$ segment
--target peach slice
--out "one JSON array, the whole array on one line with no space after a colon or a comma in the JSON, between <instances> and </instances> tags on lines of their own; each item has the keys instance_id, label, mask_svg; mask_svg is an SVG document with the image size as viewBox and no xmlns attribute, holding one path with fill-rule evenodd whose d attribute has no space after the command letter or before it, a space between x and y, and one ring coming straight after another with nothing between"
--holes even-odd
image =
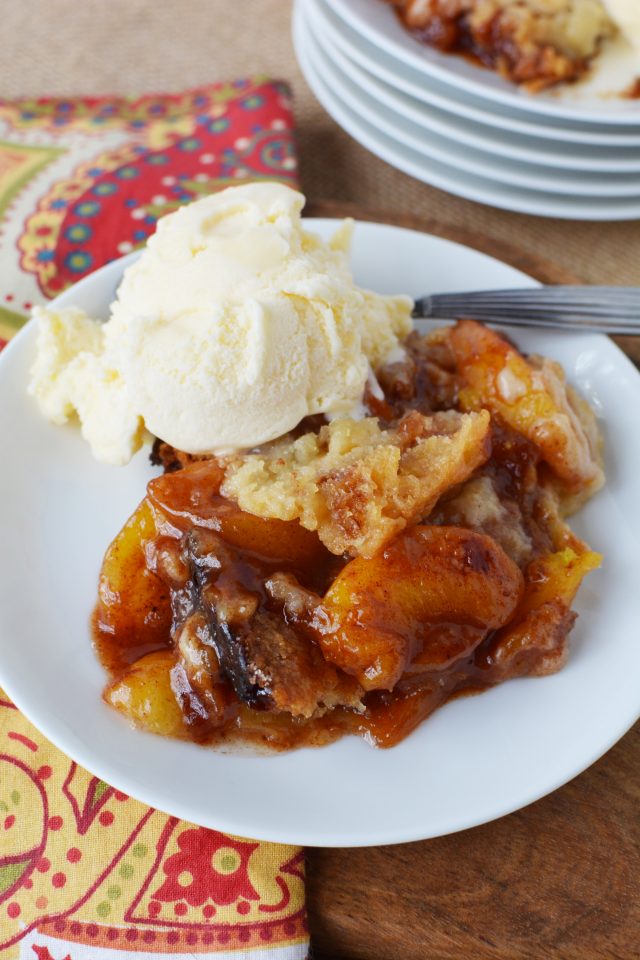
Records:
<instances>
[{"instance_id":1,"label":"peach slice","mask_svg":"<svg viewBox=\"0 0 640 960\"><path fill-rule=\"evenodd\" d=\"M99 597L94 616L97 633L109 635L110 659L115 662L107 665L116 669L152 649L167 645L172 618L169 590L161 578L148 569L144 547L158 536L158 518L145 498L108 548L103 561L99 582ZM114 647L122 658L120 665L115 661Z\"/></svg>"},{"instance_id":2,"label":"peach slice","mask_svg":"<svg viewBox=\"0 0 640 960\"><path fill-rule=\"evenodd\" d=\"M287 566L311 570L329 556L316 534L302 528L298 522L261 518L244 511L235 503L218 495L223 472L216 460L195 463L177 472L160 476L149 483L148 494L151 504L171 523L184 533L194 528L205 528L217 532L226 541L234 546L269 559L280 561Z\"/></svg>"},{"instance_id":3,"label":"peach slice","mask_svg":"<svg viewBox=\"0 0 640 960\"><path fill-rule=\"evenodd\" d=\"M562 369L550 361L535 363L527 360L501 336L476 322L463 319L451 330L450 340L463 384L459 392L459 404L466 412L487 409L501 418L505 423L535 444L557 477L570 489L579 489L585 485L599 486L603 478L597 449L599 441L595 418L585 402L566 386Z\"/></svg>"},{"instance_id":4,"label":"peach slice","mask_svg":"<svg viewBox=\"0 0 640 960\"><path fill-rule=\"evenodd\" d=\"M172 651L167 650L149 654L142 658L118 679L111 682L106 688L103 695L105 701L126 717L134 726L159 735L174 737L187 737L187 724L182 710L172 686L172 670L175 664L175 658Z\"/></svg>"},{"instance_id":5,"label":"peach slice","mask_svg":"<svg viewBox=\"0 0 640 960\"><path fill-rule=\"evenodd\" d=\"M425 669L443 669L475 647L489 631L507 623L519 603L523 588L522 574L497 543L488 536L457 527L418 526L401 535L370 559L357 558L348 563L338 575L315 614L313 622L319 644L326 659L357 678L365 690L392 689L417 654Z\"/></svg>"},{"instance_id":6,"label":"peach slice","mask_svg":"<svg viewBox=\"0 0 640 960\"><path fill-rule=\"evenodd\" d=\"M524 595L511 623L498 630L489 650L482 658L478 667L491 670L494 683L517 676L530 675L547 675L561 669L568 656L567 640L577 616L572 612L571 605L584 577L601 565L602 557L572 536L572 545L540 557L531 562L527 570Z\"/></svg>"}]
</instances>

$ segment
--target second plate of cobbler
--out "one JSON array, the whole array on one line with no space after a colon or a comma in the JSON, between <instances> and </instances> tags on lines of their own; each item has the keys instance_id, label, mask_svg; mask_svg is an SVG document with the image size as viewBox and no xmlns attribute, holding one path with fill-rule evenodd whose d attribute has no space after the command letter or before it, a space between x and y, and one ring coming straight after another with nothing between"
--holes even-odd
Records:
<instances>
[{"instance_id":1,"label":"second plate of cobbler","mask_svg":"<svg viewBox=\"0 0 640 960\"><path fill-rule=\"evenodd\" d=\"M68 755L121 790L167 812L215 829L282 842L349 846L423 839L481 824L532 802L581 772L621 737L640 713L637 564L640 530L636 500L640 453L634 414L640 402L640 376L606 337L536 331L499 333L470 321L413 331L410 299L429 291L533 285L525 275L474 250L417 232L366 223L300 220L303 198L286 188L263 184L223 192L163 219L147 250L109 265L63 294L17 337L0 359L0 406L11 414L0 427L3 452L4 549L0 561L0 684L31 721Z\"/></svg>"}]
</instances>

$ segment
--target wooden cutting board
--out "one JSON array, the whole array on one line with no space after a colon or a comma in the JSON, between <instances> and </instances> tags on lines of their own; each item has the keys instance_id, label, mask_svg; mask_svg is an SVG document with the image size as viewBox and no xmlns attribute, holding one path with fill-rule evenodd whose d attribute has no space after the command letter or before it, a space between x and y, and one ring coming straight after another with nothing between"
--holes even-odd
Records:
<instances>
[{"instance_id":1,"label":"wooden cutting board","mask_svg":"<svg viewBox=\"0 0 640 960\"><path fill-rule=\"evenodd\" d=\"M419 843L363 849L311 849L307 850L308 900L313 957L318 960L569 960L637 960L640 952L640 723L594 766L560 790L522 810L487 825L446 837ZM519 251L491 238L412 217L392 217L337 204L316 204L308 212L316 216L350 216L422 230L477 248L508 263L546 283L576 282L575 278L541 258ZM634 338L619 338L620 345L639 362L640 350Z\"/></svg>"}]
</instances>

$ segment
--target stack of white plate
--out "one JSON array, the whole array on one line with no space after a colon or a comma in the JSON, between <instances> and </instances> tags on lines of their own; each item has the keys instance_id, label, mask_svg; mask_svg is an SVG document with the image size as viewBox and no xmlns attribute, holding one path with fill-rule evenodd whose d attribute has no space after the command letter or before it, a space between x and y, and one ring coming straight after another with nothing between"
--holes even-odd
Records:
<instances>
[{"instance_id":1,"label":"stack of white plate","mask_svg":"<svg viewBox=\"0 0 640 960\"><path fill-rule=\"evenodd\" d=\"M451 193L508 210L570 219L625 220L640 218L640 101L602 95L593 84L562 93L527 94L495 74L456 56L443 54L416 41L402 26L392 8L381 0L297 0L294 13L294 42L300 66L315 95L334 119L363 146L404 172ZM623 66L624 49L612 66Z\"/></svg>"}]
</instances>

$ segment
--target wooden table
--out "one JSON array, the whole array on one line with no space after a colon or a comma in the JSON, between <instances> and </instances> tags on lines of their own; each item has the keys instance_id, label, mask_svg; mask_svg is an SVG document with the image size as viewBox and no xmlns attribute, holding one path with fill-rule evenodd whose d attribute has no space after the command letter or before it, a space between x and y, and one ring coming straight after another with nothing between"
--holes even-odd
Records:
<instances>
[{"instance_id":1,"label":"wooden table","mask_svg":"<svg viewBox=\"0 0 640 960\"><path fill-rule=\"evenodd\" d=\"M492 823L457 834L419 843L363 849L308 849L308 901L314 960L545 960L636 960L640 955L640 733L639 724L600 761L562 789L528 807ZM546 282L570 282L573 278L549 264L478 235L449 230L441 224L403 217L394 222L465 242L510 263ZM357 209L324 205L310 211L316 215L343 216L347 213L363 219L378 219ZM637 360L640 356L636 342L619 341Z\"/></svg>"}]
</instances>

